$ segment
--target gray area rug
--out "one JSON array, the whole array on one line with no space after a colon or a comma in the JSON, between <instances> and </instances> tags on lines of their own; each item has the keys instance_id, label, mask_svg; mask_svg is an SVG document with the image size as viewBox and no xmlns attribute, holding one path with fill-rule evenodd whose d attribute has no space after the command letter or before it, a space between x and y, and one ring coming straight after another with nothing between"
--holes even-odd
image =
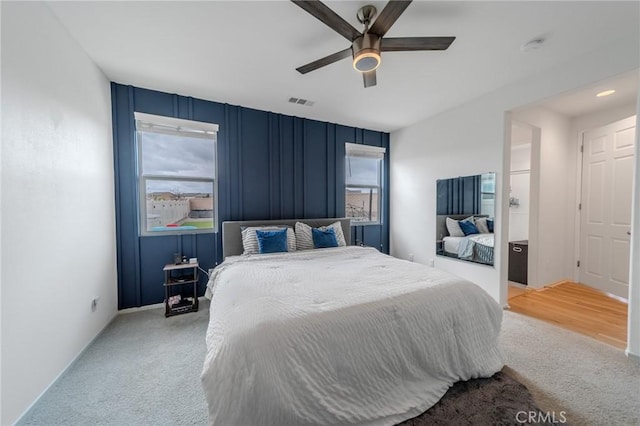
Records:
<instances>
[{"instance_id":1,"label":"gray area rug","mask_svg":"<svg viewBox=\"0 0 640 426\"><path fill-rule=\"evenodd\" d=\"M527 420L531 412L538 424L551 424L543 420L550 418L535 404L532 396L526 387L515 379L509 376L508 367L490 378L476 379L457 383L447 391L440 401L420 416L407 420L399 425L406 426L451 425L461 426L466 425L514 425L523 424L518 420ZM561 420L558 415L557 420Z\"/></svg>"},{"instance_id":2,"label":"gray area rug","mask_svg":"<svg viewBox=\"0 0 640 426\"><path fill-rule=\"evenodd\" d=\"M119 315L84 353L17 424L24 425L174 425L207 424L206 405L200 383L200 374L205 353L204 338L208 320L208 302L203 301L199 312L164 319L163 308ZM487 424L475 416L478 410L489 408L490 424L515 424L512 410L521 406L525 410L537 403L542 410L566 411L568 423L584 425L638 425L640 409L640 364L625 357L623 352L607 345L536 320L506 311L500 342L508 367L492 379L481 379L457 384L441 402L426 413L404 424L415 426L425 424ZM461 415L454 420L451 413L458 410ZM523 383L533 396L533 401L526 389L519 382Z\"/></svg>"}]
</instances>

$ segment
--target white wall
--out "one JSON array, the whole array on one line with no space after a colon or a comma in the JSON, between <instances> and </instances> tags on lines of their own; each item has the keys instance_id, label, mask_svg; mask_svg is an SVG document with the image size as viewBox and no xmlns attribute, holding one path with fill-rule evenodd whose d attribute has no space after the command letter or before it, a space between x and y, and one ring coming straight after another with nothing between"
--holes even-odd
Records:
<instances>
[{"instance_id":1,"label":"white wall","mask_svg":"<svg viewBox=\"0 0 640 426\"><path fill-rule=\"evenodd\" d=\"M2 199L1 195L2 191L2 173L0 169L0 424L2 421L2 385L1 387L2 379L2 329L2 275L3 277L2 268L2 251L1 236L3 235L2 230ZM0 167L2 164L2 141L0 138ZM0 3L0 24L1 26L2 12L2 7ZM0 112L0 133L2 128L2 115ZM2 85L0 81L0 99L2 99ZM2 70L2 59L0 54L0 70ZM0 51L1 53L1 46Z\"/></svg>"},{"instance_id":2,"label":"white wall","mask_svg":"<svg viewBox=\"0 0 640 426\"><path fill-rule=\"evenodd\" d=\"M2 189L2 423L8 425L16 420L117 313L114 183L109 82L43 3L2 2ZM96 312L91 312L91 299L101 297Z\"/></svg>"},{"instance_id":3,"label":"white wall","mask_svg":"<svg viewBox=\"0 0 640 426\"><path fill-rule=\"evenodd\" d=\"M477 114L466 113L474 106L463 105L456 110L468 120L461 126L458 114L444 114L430 121L428 126L419 124L391 133L390 165L391 245L391 254L407 260L412 252L416 262L428 264L429 259L435 259L436 267L454 272L479 284L498 300L496 268L435 256L435 246L436 180L438 179L502 171L502 115L493 116L491 111L481 109ZM497 210L495 219L500 220L501 211L499 207L503 185L498 173L496 185ZM495 138L485 138L485 132L501 135ZM499 253L501 247L496 247L496 257Z\"/></svg>"},{"instance_id":4,"label":"white wall","mask_svg":"<svg viewBox=\"0 0 640 426\"><path fill-rule=\"evenodd\" d=\"M571 137L578 144L581 142L582 132L598 128L632 116L636 114L636 105L632 103L621 106L573 118L571 124Z\"/></svg>"},{"instance_id":5,"label":"white wall","mask_svg":"<svg viewBox=\"0 0 640 426\"><path fill-rule=\"evenodd\" d=\"M574 140L570 137L571 121L568 117L540 107L534 107L513 112L513 119L541 129L538 183L532 185L532 190L537 190L538 208L531 219L537 221L537 238L533 238L534 243L529 243L529 250L535 252L531 259L537 259L536 263L530 262L529 267L537 271L534 281L529 283L529 287L538 288L571 278L573 271L575 230L574 229L575 211L577 207L575 194L576 188L576 166L577 146Z\"/></svg>"},{"instance_id":6,"label":"white wall","mask_svg":"<svg viewBox=\"0 0 640 426\"><path fill-rule=\"evenodd\" d=\"M629 38L607 46L564 64L503 88L391 134L391 174L390 178L391 220L390 224L391 252L396 257L407 258L409 253L414 253L416 261L426 263L431 258L436 258L436 266L477 283L502 304L506 304L507 262L503 262L502 255L508 244L508 220L504 219L503 212L508 211L508 199L501 194L509 182L510 151L505 149L505 142L510 138L509 111L617 74L638 69L640 48L638 40ZM435 182L438 178L475 174L489 171L498 172L495 263L494 268L457 261L435 256Z\"/></svg>"}]
</instances>

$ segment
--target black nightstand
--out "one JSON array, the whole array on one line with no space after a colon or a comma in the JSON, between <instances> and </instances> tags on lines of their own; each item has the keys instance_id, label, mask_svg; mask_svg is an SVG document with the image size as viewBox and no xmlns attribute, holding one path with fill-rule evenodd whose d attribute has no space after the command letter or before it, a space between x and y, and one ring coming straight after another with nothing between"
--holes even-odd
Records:
<instances>
[{"instance_id":1,"label":"black nightstand","mask_svg":"<svg viewBox=\"0 0 640 426\"><path fill-rule=\"evenodd\" d=\"M191 312L198 312L198 302L197 291L199 263L184 263L182 264L167 264L163 269L165 276L164 284L165 290L165 317ZM170 304L170 297L173 292L173 288L180 288L180 300ZM182 287L176 287L176 286L192 285L192 293L189 293L189 297L182 297Z\"/></svg>"}]
</instances>

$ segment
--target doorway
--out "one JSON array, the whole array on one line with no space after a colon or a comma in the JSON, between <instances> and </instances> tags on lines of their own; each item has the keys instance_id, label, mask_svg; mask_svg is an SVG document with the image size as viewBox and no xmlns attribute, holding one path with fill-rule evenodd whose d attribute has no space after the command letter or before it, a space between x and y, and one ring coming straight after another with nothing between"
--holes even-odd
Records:
<instances>
[{"instance_id":1,"label":"doorway","mask_svg":"<svg viewBox=\"0 0 640 426\"><path fill-rule=\"evenodd\" d=\"M508 265L508 279L510 287L510 294L520 293L530 286L536 287L537 279L537 269L529 266L537 264L536 248L537 244L537 226L539 167L540 143L540 128L514 120L511 127L511 157L509 175L509 227L508 238L509 242Z\"/></svg>"},{"instance_id":2,"label":"doorway","mask_svg":"<svg viewBox=\"0 0 640 426\"><path fill-rule=\"evenodd\" d=\"M528 210L522 207L529 201L528 268L526 285L508 282L507 303L512 310L536 317L599 339L621 348L626 346L629 287L631 205L634 167L636 98L638 91L637 72L539 103L511 111L512 126L511 143L508 147L511 161L509 188L504 188L503 197L509 199L509 242L525 241L522 224ZM531 161L539 160L539 165L530 164L529 168L517 166L519 156L524 156L528 148L522 147L514 127L527 127L540 131L539 152L531 154ZM629 89L617 100L603 102L594 95L616 81ZM529 198L526 197L526 177L529 172ZM515 245L509 244L509 255Z\"/></svg>"}]
</instances>

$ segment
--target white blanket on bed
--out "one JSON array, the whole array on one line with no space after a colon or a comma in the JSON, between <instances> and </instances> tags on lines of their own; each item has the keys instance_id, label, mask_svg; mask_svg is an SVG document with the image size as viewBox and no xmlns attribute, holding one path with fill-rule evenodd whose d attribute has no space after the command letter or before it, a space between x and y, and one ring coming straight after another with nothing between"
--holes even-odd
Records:
<instances>
[{"instance_id":1,"label":"white blanket on bed","mask_svg":"<svg viewBox=\"0 0 640 426\"><path fill-rule=\"evenodd\" d=\"M492 233L490 234L476 234L465 237L459 242L458 249L458 257L461 259L472 259L474 254L474 248L475 244L479 244L487 247L494 248L494 234Z\"/></svg>"},{"instance_id":2,"label":"white blanket on bed","mask_svg":"<svg viewBox=\"0 0 640 426\"><path fill-rule=\"evenodd\" d=\"M418 415L437 402L454 382L493 375L504 366L497 344L502 315L501 307L483 290L471 283L436 269L386 256L373 249L354 246L279 254L230 257L215 270L208 284L208 293L212 296L207 340L207 353L201 378L209 409L209 422L218 425L284 425L351 424L390 425Z\"/></svg>"}]
</instances>

